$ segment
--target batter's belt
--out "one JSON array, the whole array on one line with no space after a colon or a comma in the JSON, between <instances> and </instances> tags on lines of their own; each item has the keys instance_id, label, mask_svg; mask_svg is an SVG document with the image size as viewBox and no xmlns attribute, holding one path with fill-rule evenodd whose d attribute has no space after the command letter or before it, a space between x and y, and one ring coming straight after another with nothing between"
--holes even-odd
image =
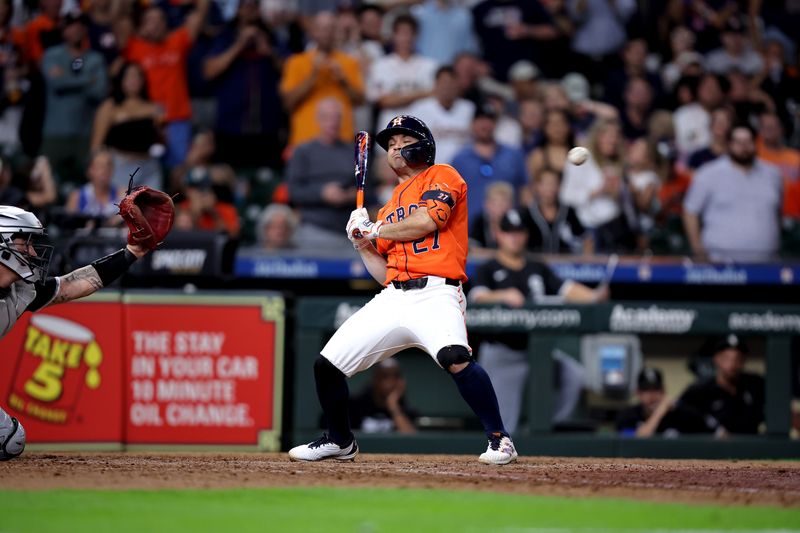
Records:
<instances>
[{"instance_id":1,"label":"batter's belt","mask_svg":"<svg viewBox=\"0 0 800 533\"><path fill-rule=\"evenodd\" d=\"M421 289L426 287L428 283L428 277L424 277L403 281L392 280L391 284L396 288L404 291L408 290ZM445 284L452 286L460 286L460 279L445 278Z\"/></svg>"}]
</instances>

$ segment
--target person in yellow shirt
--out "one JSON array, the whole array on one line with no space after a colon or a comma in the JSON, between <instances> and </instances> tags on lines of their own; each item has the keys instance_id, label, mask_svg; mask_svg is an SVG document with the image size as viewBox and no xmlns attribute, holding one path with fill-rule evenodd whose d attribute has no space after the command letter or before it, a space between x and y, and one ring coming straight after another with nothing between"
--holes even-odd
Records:
<instances>
[{"instance_id":1,"label":"person in yellow shirt","mask_svg":"<svg viewBox=\"0 0 800 533\"><path fill-rule=\"evenodd\" d=\"M304 52L293 55L287 60L280 86L280 93L284 104L290 115L290 128L289 145L294 146L315 138L319 133L315 115L318 102L325 98L332 97L340 101L342 105L343 113L340 135L342 141L352 141L354 133L353 106L361 103L364 98L364 89L363 80L357 59L335 49L334 36L335 17L331 12L320 12L314 17L311 32L316 46Z\"/></svg>"}]
</instances>

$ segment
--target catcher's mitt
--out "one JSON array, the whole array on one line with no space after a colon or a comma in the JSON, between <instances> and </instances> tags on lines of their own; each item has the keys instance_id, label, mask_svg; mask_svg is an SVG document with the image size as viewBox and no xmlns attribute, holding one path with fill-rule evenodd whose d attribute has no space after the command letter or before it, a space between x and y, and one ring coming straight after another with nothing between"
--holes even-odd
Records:
<instances>
[{"instance_id":1,"label":"catcher's mitt","mask_svg":"<svg viewBox=\"0 0 800 533\"><path fill-rule=\"evenodd\" d=\"M172 228L175 216L174 204L170 196L163 192L146 186L140 186L130 189L119 205L119 213L129 228L127 244L138 245L151 251L159 245Z\"/></svg>"}]
</instances>

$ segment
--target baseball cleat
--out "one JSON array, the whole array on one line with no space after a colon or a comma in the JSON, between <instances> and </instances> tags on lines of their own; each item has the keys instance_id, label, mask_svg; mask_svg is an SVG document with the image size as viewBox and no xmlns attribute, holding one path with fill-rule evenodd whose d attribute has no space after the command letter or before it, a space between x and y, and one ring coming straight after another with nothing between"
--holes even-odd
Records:
<instances>
[{"instance_id":1,"label":"baseball cleat","mask_svg":"<svg viewBox=\"0 0 800 533\"><path fill-rule=\"evenodd\" d=\"M335 459L341 461L353 461L357 455L359 450L355 439L348 445L341 447L329 438L327 434L323 433L322 437L308 444L302 445L292 448L289 452L289 458L293 461L319 461L327 459Z\"/></svg>"},{"instance_id":2,"label":"baseball cleat","mask_svg":"<svg viewBox=\"0 0 800 533\"><path fill-rule=\"evenodd\" d=\"M495 433L490 437L488 447L485 453L480 454L479 461L486 464L503 465L516 461L518 454L510 437L501 433Z\"/></svg>"}]
</instances>

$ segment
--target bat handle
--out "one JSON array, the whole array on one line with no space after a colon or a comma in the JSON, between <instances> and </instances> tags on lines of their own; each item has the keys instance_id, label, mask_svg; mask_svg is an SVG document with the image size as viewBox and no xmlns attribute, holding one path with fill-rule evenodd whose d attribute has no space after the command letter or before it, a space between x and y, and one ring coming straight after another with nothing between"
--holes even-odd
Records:
<instances>
[{"instance_id":1,"label":"bat handle","mask_svg":"<svg viewBox=\"0 0 800 533\"><path fill-rule=\"evenodd\" d=\"M363 208L364 200L364 193L363 189L358 189L357 192L356 203L357 209L359 209Z\"/></svg>"}]
</instances>

